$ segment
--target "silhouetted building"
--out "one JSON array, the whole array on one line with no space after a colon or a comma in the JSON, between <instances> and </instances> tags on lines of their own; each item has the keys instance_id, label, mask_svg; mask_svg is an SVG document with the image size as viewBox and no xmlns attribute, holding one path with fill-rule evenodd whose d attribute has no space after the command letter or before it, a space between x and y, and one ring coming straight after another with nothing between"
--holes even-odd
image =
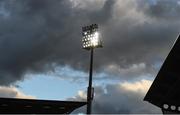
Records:
<instances>
[{"instance_id":1,"label":"silhouetted building","mask_svg":"<svg viewBox=\"0 0 180 115\"><path fill-rule=\"evenodd\" d=\"M66 114L70 113L74 110L86 104L86 102L80 102L66 101L44 100L27 99L23 99L7 98L0 98L0 114L33 114Z\"/></svg>"},{"instance_id":2,"label":"silhouetted building","mask_svg":"<svg viewBox=\"0 0 180 115\"><path fill-rule=\"evenodd\" d=\"M165 60L158 74L145 97L144 100L149 102L161 108L163 113L170 113L168 114L176 113L180 113L180 36L179 36L176 41L169 54Z\"/></svg>"}]
</instances>

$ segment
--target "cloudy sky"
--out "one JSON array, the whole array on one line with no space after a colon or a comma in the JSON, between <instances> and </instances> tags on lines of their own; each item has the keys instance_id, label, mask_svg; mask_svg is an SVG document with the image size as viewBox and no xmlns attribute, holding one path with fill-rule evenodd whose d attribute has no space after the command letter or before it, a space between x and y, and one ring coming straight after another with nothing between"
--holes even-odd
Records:
<instances>
[{"instance_id":1,"label":"cloudy sky","mask_svg":"<svg viewBox=\"0 0 180 115\"><path fill-rule=\"evenodd\" d=\"M180 0L0 0L0 89L0 97L6 97L29 98L42 99L65 100L75 100L80 101L86 99L86 89L88 81L89 57L89 52L82 49L81 37L81 27L90 24L97 23L103 40L103 48L95 50L94 59L94 69L93 84L95 88L95 98L93 104L93 113L161 113L160 109L148 103L143 101L143 99L150 86L180 31ZM85 107L79 109L74 112L85 112Z\"/></svg>"}]
</instances>

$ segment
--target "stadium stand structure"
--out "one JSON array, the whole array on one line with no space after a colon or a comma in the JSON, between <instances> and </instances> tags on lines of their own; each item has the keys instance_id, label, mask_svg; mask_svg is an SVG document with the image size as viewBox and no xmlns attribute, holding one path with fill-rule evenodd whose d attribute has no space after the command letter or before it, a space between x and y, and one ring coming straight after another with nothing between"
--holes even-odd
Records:
<instances>
[{"instance_id":1,"label":"stadium stand structure","mask_svg":"<svg viewBox=\"0 0 180 115\"><path fill-rule=\"evenodd\" d=\"M46 100L42 100L30 99L26 99L8 98L0 98L0 114L68 114L72 112L74 110L82 106L86 105L86 102L80 102L68 101L64 101Z\"/></svg>"},{"instance_id":2,"label":"stadium stand structure","mask_svg":"<svg viewBox=\"0 0 180 115\"><path fill-rule=\"evenodd\" d=\"M180 35L176 40L170 52L166 58L155 79L145 97L144 100L149 102L161 108L163 113L166 114L180 114Z\"/></svg>"}]
</instances>

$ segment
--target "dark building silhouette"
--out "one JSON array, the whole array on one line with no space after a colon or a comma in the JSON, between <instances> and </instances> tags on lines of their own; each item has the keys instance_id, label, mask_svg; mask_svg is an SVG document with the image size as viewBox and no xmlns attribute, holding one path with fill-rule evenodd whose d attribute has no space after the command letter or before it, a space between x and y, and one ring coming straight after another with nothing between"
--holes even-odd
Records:
<instances>
[{"instance_id":1,"label":"dark building silhouette","mask_svg":"<svg viewBox=\"0 0 180 115\"><path fill-rule=\"evenodd\" d=\"M167 113L171 114L173 113L180 114L180 36L179 36L176 41L167 57L164 62L158 74L146 95L144 99L144 100L149 102L161 108L163 113Z\"/></svg>"},{"instance_id":2,"label":"dark building silhouette","mask_svg":"<svg viewBox=\"0 0 180 115\"><path fill-rule=\"evenodd\" d=\"M24 99L6 98L0 98L0 114L67 114L71 113L74 110L80 107L85 105L87 103L85 102L79 102L67 101L43 100L28 99Z\"/></svg>"}]
</instances>

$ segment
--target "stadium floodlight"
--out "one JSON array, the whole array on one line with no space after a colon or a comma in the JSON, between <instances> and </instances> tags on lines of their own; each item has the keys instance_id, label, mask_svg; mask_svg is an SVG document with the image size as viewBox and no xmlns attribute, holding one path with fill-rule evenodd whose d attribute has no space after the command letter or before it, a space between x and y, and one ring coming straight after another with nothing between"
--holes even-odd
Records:
<instances>
[{"instance_id":1,"label":"stadium floodlight","mask_svg":"<svg viewBox=\"0 0 180 115\"><path fill-rule=\"evenodd\" d=\"M92 86L92 82L93 66L93 54L94 48L101 48L102 46L102 42L100 38L100 35L98 31L98 26L97 24L93 24L89 26L82 27L82 33L83 37L82 39L83 45L83 49L89 50L91 51L90 56L90 63L89 78L89 85L87 91L87 114L91 114L91 107L94 94L94 88Z\"/></svg>"},{"instance_id":2,"label":"stadium floodlight","mask_svg":"<svg viewBox=\"0 0 180 115\"><path fill-rule=\"evenodd\" d=\"M93 48L97 48L102 47L102 42L100 38L100 35L98 31L98 25L96 24L91 24L93 25L83 27L82 30L83 39L82 37L83 47L83 49L85 49L89 50Z\"/></svg>"}]
</instances>

